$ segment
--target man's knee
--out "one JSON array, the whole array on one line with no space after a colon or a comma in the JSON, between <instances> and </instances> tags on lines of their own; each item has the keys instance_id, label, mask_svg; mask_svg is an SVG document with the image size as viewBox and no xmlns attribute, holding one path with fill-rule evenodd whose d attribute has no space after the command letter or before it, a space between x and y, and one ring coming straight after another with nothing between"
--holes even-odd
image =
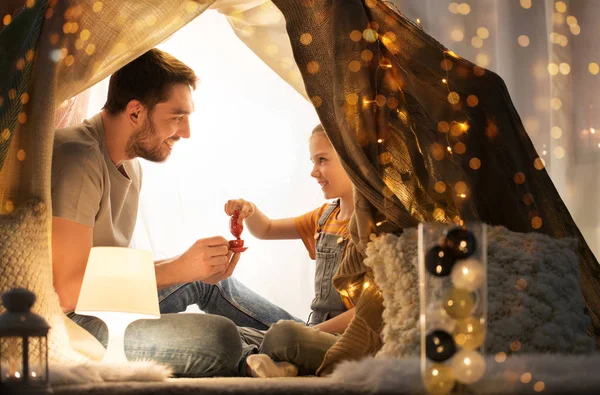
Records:
<instances>
[{"instance_id":1,"label":"man's knee","mask_svg":"<svg viewBox=\"0 0 600 395\"><path fill-rule=\"evenodd\" d=\"M208 354L214 358L214 363L211 364L208 372L201 372L200 376L229 376L235 374L237 371L242 352L242 348L241 339L236 325L229 319L221 316L206 314L180 314L187 317L186 324L186 333L192 337L188 343L192 344L190 351L195 354L204 356ZM192 341L195 337L196 341Z\"/></svg>"},{"instance_id":2,"label":"man's knee","mask_svg":"<svg viewBox=\"0 0 600 395\"><path fill-rule=\"evenodd\" d=\"M165 357L165 361L158 358L159 362L164 362L172 366L177 376L197 377L218 376L229 376L236 373L242 352L241 340L236 326L231 320L218 316L206 314L184 314L164 314L160 320L150 320L134 322L128 329L126 335L129 347L134 348L145 349L149 343L153 343L152 352Z\"/></svg>"},{"instance_id":3,"label":"man's knee","mask_svg":"<svg viewBox=\"0 0 600 395\"><path fill-rule=\"evenodd\" d=\"M106 325L102 320L98 318L93 316L89 316L79 315L76 314L69 318L78 325L94 336L104 347L107 347L108 339L108 329Z\"/></svg>"},{"instance_id":4,"label":"man's knee","mask_svg":"<svg viewBox=\"0 0 600 395\"><path fill-rule=\"evenodd\" d=\"M211 315L204 315L204 317L210 320L209 325L210 336L207 340L210 342L216 359L219 360L222 367L221 371L217 372L212 375L231 375L237 373L238 367L242 353L242 345L240 335L237 326L229 319L221 316Z\"/></svg>"}]
</instances>

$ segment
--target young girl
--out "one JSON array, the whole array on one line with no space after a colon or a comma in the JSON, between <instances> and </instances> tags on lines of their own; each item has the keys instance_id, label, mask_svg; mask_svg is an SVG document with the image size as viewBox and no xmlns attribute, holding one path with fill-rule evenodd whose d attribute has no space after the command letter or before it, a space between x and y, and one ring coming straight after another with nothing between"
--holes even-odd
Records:
<instances>
[{"instance_id":1,"label":"young girl","mask_svg":"<svg viewBox=\"0 0 600 395\"><path fill-rule=\"evenodd\" d=\"M316 260L315 287L315 296L311 304L311 314L307 323L308 328L294 321L282 321L272 326L265 335L258 354L247 357L248 372L253 376L270 377L314 374L322 362L326 352L337 340L337 334L343 333L354 315L354 310L349 299L342 297L332 285L332 279L343 257L349 237L347 229L354 207L352 184L344 170L338 157L326 135L323 126L319 125L313 130L309 143L310 158L314 165L311 174L320 185L326 199L337 199L332 203L327 203L316 209L298 217L272 220L256 208L254 204L243 199L229 200L225 205L225 211L229 216L239 209L239 221L245 221L245 225L252 235L260 239L302 239L311 258Z\"/></svg>"}]
</instances>

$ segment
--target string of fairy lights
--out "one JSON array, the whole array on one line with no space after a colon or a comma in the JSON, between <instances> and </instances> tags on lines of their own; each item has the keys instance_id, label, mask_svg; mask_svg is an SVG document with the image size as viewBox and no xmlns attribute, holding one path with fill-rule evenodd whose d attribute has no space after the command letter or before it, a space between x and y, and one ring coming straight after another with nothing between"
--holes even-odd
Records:
<instances>
[{"instance_id":1,"label":"string of fairy lights","mask_svg":"<svg viewBox=\"0 0 600 395\"><path fill-rule=\"evenodd\" d=\"M576 125L554 121L547 130L540 130L539 114L534 115L524 114L523 121L525 127L538 149L544 166L551 164L551 160L560 161L570 155L580 158L587 154L600 152L600 131L598 131L597 104L591 103L587 107L582 120ZM516 41L520 47L527 48L535 42L545 45L550 44L550 60L544 65L538 60L532 65L533 77L556 79L572 75L574 70L570 61L577 61L569 55L562 56L559 54L568 54L570 44L581 34L582 28L577 17L570 12L569 3L564 1L555 1L551 11L552 30L547 37L532 37L522 32L517 33ZM480 24L476 29L476 34L470 38L470 45L479 51L474 58L474 62L481 67L488 67L492 60L484 50L486 40L490 38L490 29ZM539 96L532 99L536 112L551 110L555 112L565 109L565 101L561 98L562 92L557 89L553 89L550 97ZM592 57L577 64L579 76L589 75L594 76L600 74L600 67L597 58ZM475 13L468 2L450 2L447 10L457 17L466 17ZM469 42L465 28L454 26L450 32L450 40L457 45ZM542 7L546 5L534 0L519 0L519 4L524 13L531 12L532 7ZM575 148L569 141L571 135L575 136ZM580 130L569 130L573 127L580 127Z\"/></svg>"}]
</instances>

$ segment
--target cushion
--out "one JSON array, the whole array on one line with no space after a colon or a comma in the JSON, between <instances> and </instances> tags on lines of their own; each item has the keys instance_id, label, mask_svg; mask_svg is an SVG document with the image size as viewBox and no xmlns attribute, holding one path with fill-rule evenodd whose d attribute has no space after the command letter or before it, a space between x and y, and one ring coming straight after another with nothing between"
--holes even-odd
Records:
<instances>
[{"instance_id":1,"label":"cushion","mask_svg":"<svg viewBox=\"0 0 600 395\"><path fill-rule=\"evenodd\" d=\"M553 239L546 235L535 233L524 234L512 232L502 227L488 227L488 327L485 349L488 353L541 352L583 354L594 350L593 340L585 333L590 319L584 314L584 302L580 287L579 265L575 239ZM418 229L406 229L400 237L390 234L385 234L375 238L369 243L365 265L373 268L375 278L384 298L384 345L377 356L384 357L402 357L419 355L420 341L418 281Z\"/></svg>"}]
</instances>

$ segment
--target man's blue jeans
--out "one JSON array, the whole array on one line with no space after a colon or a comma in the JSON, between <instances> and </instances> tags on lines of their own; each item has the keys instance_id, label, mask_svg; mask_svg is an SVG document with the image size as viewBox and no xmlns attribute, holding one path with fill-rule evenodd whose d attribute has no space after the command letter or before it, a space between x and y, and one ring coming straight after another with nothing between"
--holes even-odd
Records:
<instances>
[{"instance_id":1,"label":"man's blue jeans","mask_svg":"<svg viewBox=\"0 0 600 395\"><path fill-rule=\"evenodd\" d=\"M227 317L240 327L250 327L262 330L267 330L273 324L281 320L294 320L300 322L304 322L296 318L283 309L275 305L248 288L235 278L230 277L215 285L206 284L199 281L175 286L159 291L159 299L161 314L182 312L190 305L197 305L199 309L208 314L213 314Z\"/></svg>"},{"instance_id":2,"label":"man's blue jeans","mask_svg":"<svg viewBox=\"0 0 600 395\"><path fill-rule=\"evenodd\" d=\"M197 377L245 375L245 357L259 348L255 345L249 345L242 341L238 327L248 327L265 330L280 320L291 320L303 322L255 293L233 278L229 278L216 285L212 285L196 282L175 286L159 291L159 304L162 318L158 320L138 320L128 327L125 334L125 353L129 360L149 359L172 366L176 376ZM105 324L97 318L69 313L72 320L87 330L106 347L108 336ZM184 311L190 305L196 304L205 314L173 314Z\"/></svg>"}]
</instances>

